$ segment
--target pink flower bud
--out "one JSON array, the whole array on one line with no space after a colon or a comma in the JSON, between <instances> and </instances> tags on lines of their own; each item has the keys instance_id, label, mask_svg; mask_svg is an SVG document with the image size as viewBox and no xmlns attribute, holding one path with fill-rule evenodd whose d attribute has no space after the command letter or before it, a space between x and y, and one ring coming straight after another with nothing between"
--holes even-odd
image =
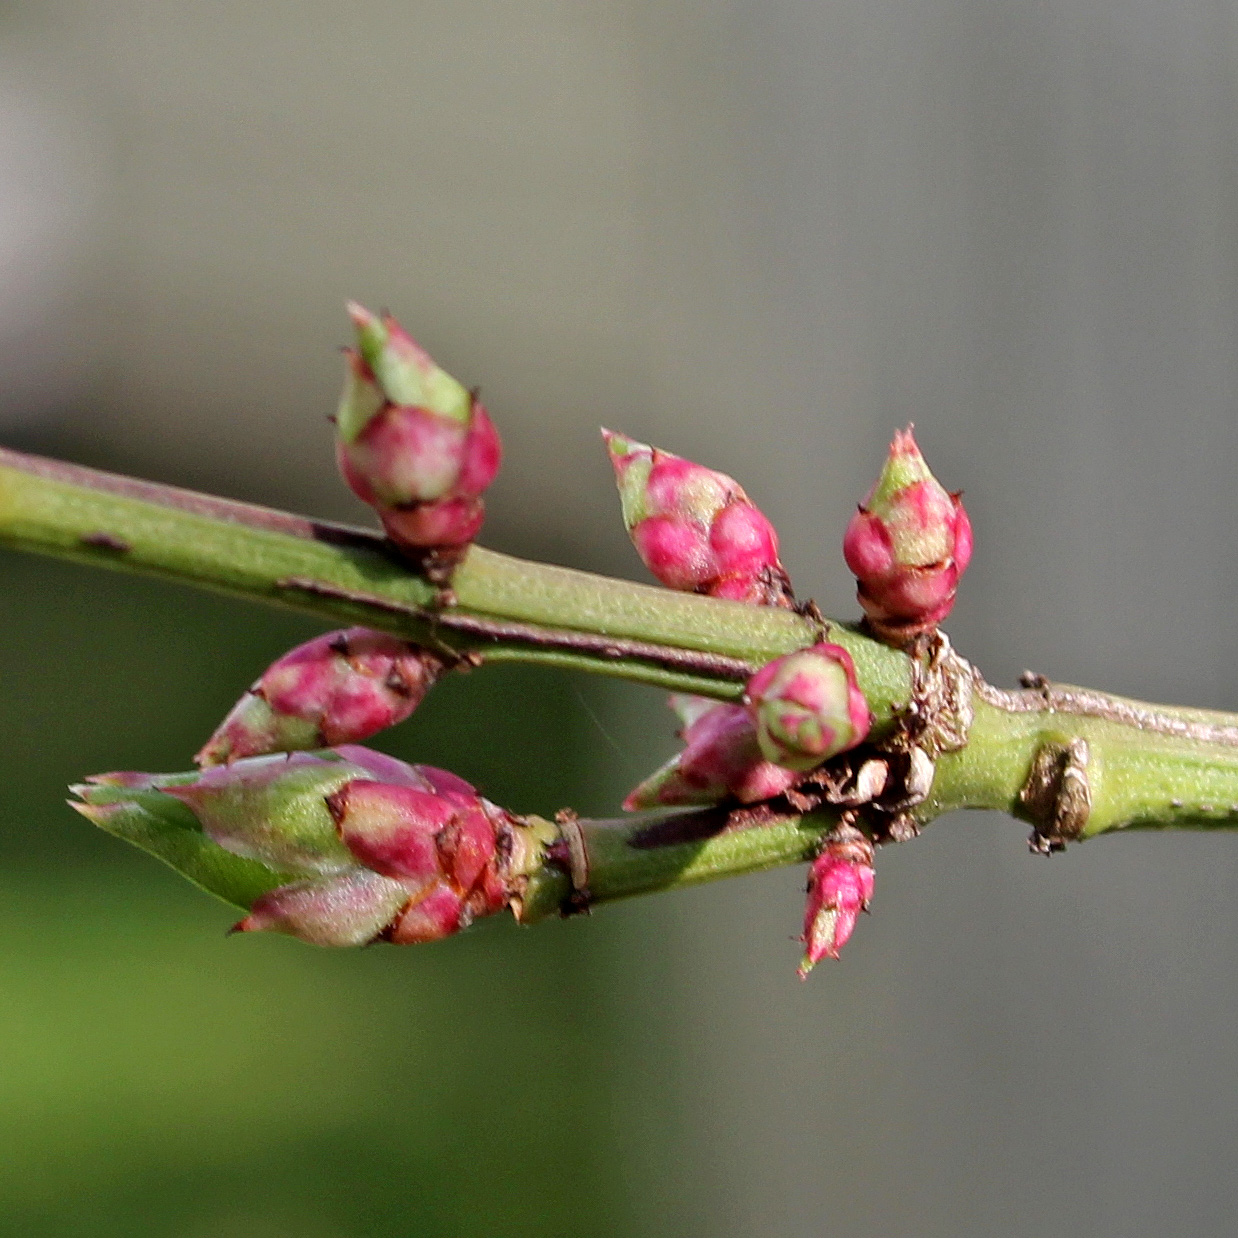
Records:
<instances>
[{"instance_id":1,"label":"pink flower bud","mask_svg":"<svg viewBox=\"0 0 1238 1238\"><path fill-rule=\"evenodd\" d=\"M508 850L515 820L453 775L422 766L415 767L426 780L427 789L365 781L349 782L326 801L341 839L358 862L371 871L402 882L413 898L407 914L393 929L393 941L427 940L430 927L450 921L452 927L436 935L442 936L468 924L475 916L492 914L508 904L510 893L500 871L500 850ZM455 907L451 916L443 909ZM432 780L441 785L431 790ZM424 902L420 912L410 914Z\"/></svg>"},{"instance_id":2,"label":"pink flower bud","mask_svg":"<svg viewBox=\"0 0 1238 1238\"><path fill-rule=\"evenodd\" d=\"M744 698L756 729L759 746L765 758L789 769L806 772L833 756L862 742L872 723L866 700L859 688L851 656L839 645L823 642L772 661L750 679Z\"/></svg>"},{"instance_id":3,"label":"pink flower bud","mask_svg":"<svg viewBox=\"0 0 1238 1238\"><path fill-rule=\"evenodd\" d=\"M900 644L935 628L951 610L959 581L972 555L971 525L959 495L947 492L931 474L909 428L896 434L881 475L849 525L844 540L844 557L859 582L858 597L872 627L885 639Z\"/></svg>"},{"instance_id":4,"label":"pink flower bud","mask_svg":"<svg viewBox=\"0 0 1238 1238\"><path fill-rule=\"evenodd\" d=\"M874 889L873 846L860 831L849 825L841 825L830 835L810 871L804 929L801 940L807 947L798 971L802 980L822 957L838 958L840 950L852 934L859 913L867 908Z\"/></svg>"},{"instance_id":5,"label":"pink flower bud","mask_svg":"<svg viewBox=\"0 0 1238 1238\"><path fill-rule=\"evenodd\" d=\"M501 441L482 403L434 362L390 315L376 316L354 303L348 307L357 332L357 348L348 352L348 374L337 417L337 456L343 476L359 498L377 508L389 536L400 545L418 549L461 546L469 543L480 527L485 511L480 497L494 479L501 461Z\"/></svg>"},{"instance_id":6,"label":"pink flower bud","mask_svg":"<svg viewBox=\"0 0 1238 1238\"><path fill-rule=\"evenodd\" d=\"M455 816L456 806L434 793L409 787L357 780L347 783L329 798L327 804L341 839L357 861L382 875L414 883L415 888L420 888L439 878L443 869L435 837Z\"/></svg>"},{"instance_id":7,"label":"pink flower bud","mask_svg":"<svg viewBox=\"0 0 1238 1238\"><path fill-rule=\"evenodd\" d=\"M392 636L358 627L326 634L296 648L277 660L238 702L195 759L200 766L212 766L266 753L320 748L361 740L408 718L443 670L443 662L422 648Z\"/></svg>"},{"instance_id":8,"label":"pink flower bud","mask_svg":"<svg viewBox=\"0 0 1238 1238\"><path fill-rule=\"evenodd\" d=\"M779 558L776 529L731 477L603 429L603 435L615 472L626 527L635 547L649 570L667 587L750 603L792 606L790 584Z\"/></svg>"},{"instance_id":9,"label":"pink flower bud","mask_svg":"<svg viewBox=\"0 0 1238 1238\"><path fill-rule=\"evenodd\" d=\"M766 760L761 751L754 722L743 705L706 701L702 698L673 696L670 702L686 724L681 734L685 748L630 793L622 806L629 811L666 806L712 804L732 796L743 803L753 803L780 794L798 781L798 774Z\"/></svg>"}]
</instances>

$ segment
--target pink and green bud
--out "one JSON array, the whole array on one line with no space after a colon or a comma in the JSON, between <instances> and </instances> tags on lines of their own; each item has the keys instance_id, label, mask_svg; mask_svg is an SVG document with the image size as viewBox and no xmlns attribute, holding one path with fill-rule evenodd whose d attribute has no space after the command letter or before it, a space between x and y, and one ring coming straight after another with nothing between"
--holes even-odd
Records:
<instances>
[{"instance_id":1,"label":"pink and green bud","mask_svg":"<svg viewBox=\"0 0 1238 1238\"><path fill-rule=\"evenodd\" d=\"M872 721L865 697L859 688L852 660L846 649L834 644L823 642L774 660L753 676L746 687L745 702L755 726L760 750L766 759L791 770L808 771L831 757L864 741Z\"/></svg>"},{"instance_id":2,"label":"pink and green bud","mask_svg":"<svg viewBox=\"0 0 1238 1238\"><path fill-rule=\"evenodd\" d=\"M189 807L207 835L226 851L261 862L274 870L307 874L341 873L354 867L354 858L339 837L327 805L327 797L354 778L371 776L361 767L348 761L306 752L255 757L204 770L192 781L158 788Z\"/></svg>"},{"instance_id":3,"label":"pink and green bud","mask_svg":"<svg viewBox=\"0 0 1238 1238\"><path fill-rule=\"evenodd\" d=\"M781 794L797 782L800 774L768 761L761 752L753 719L743 706L694 697L672 696L671 703L685 724L681 734L685 748L631 792L622 806L629 811L669 806L707 805L731 798L750 804Z\"/></svg>"},{"instance_id":4,"label":"pink and green bud","mask_svg":"<svg viewBox=\"0 0 1238 1238\"><path fill-rule=\"evenodd\" d=\"M419 646L379 632L359 627L328 633L294 649L273 663L236 705L195 758L200 767L212 766L266 753L316 749L360 741L409 717L443 670L443 662Z\"/></svg>"},{"instance_id":5,"label":"pink and green bud","mask_svg":"<svg viewBox=\"0 0 1238 1238\"><path fill-rule=\"evenodd\" d=\"M405 763L351 744L337 750L243 759L193 775L109 774L74 789L84 802L76 806L101 827L136 840L177 866L190 858L192 876L218 891L214 876L240 861L249 866L227 876L258 890L246 900L250 912L235 927L238 932L276 931L319 945L359 945L382 937L401 944L445 937L520 900L528 874L538 865L547 839L545 823L525 823L481 797L469 783L446 771ZM192 831L175 817L187 808Z\"/></svg>"},{"instance_id":6,"label":"pink and green bud","mask_svg":"<svg viewBox=\"0 0 1238 1238\"><path fill-rule=\"evenodd\" d=\"M844 538L844 555L858 582L858 597L872 627L885 639L901 644L935 628L951 611L959 582L972 554L972 529L959 495L947 492L931 474L909 428L896 434L881 475L850 523Z\"/></svg>"},{"instance_id":7,"label":"pink and green bud","mask_svg":"<svg viewBox=\"0 0 1238 1238\"><path fill-rule=\"evenodd\" d=\"M778 557L778 536L772 524L731 477L604 429L603 435L615 474L626 528L643 562L665 586L755 604L791 606L791 586Z\"/></svg>"},{"instance_id":8,"label":"pink and green bud","mask_svg":"<svg viewBox=\"0 0 1238 1238\"><path fill-rule=\"evenodd\" d=\"M798 971L801 979L805 979L816 963L824 957L838 958L840 950L852 934L859 914L868 908L874 889L873 846L861 832L852 826L842 825L831 834L810 870L803 936L805 952Z\"/></svg>"},{"instance_id":9,"label":"pink and green bud","mask_svg":"<svg viewBox=\"0 0 1238 1238\"><path fill-rule=\"evenodd\" d=\"M354 303L348 306L356 331L357 348L349 350L345 387L336 417L338 462L347 483L360 498L376 508L392 541L411 548L462 547L474 538L484 518L483 493L495 478L502 458L499 437L485 409L476 396L438 366L390 315L376 316Z\"/></svg>"},{"instance_id":10,"label":"pink and green bud","mask_svg":"<svg viewBox=\"0 0 1238 1238\"><path fill-rule=\"evenodd\" d=\"M234 932L280 932L314 945L327 946L362 946L380 937L401 913L409 900L409 892L402 884L355 866L348 871L326 879L298 881L278 887L256 900L247 915L234 926Z\"/></svg>"}]
</instances>

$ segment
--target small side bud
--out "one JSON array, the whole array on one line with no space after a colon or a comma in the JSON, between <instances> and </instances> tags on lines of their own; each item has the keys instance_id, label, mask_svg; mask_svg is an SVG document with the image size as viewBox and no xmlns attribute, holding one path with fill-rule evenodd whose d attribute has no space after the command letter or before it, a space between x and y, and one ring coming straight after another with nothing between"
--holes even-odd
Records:
<instances>
[{"instance_id":1,"label":"small side bud","mask_svg":"<svg viewBox=\"0 0 1238 1238\"><path fill-rule=\"evenodd\" d=\"M778 536L772 524L731 477L604 429L602 433L615 473L626 528L643 562L665 586L753 604L792 606L793 600L789 580L778 558Z\"/></svg>"},{"instance_id":2,"label":"small side bud","mask_svg":"<svg viewBox=\"0 0 1238 1238\"><path fill-rule=\"evenodd\" d=\"M745 702L756 728L758 743L765 758L791 770L808 771L831 757L864 741L872 721L865 697L859 688L852 659L846 650L835 644L823 642L774 660L759 671L747 684Z\"/></svg>"},{"instance_id":3,"label":"small side bud","mask_svg":"<svg viewBox=\"0 0 1238 1238\"><path fill-rule=\"evenodd\" d=\"M443 671L443 661L416 645L360 626L323 635L278 658L240 700L194 759L203 768L261 754L322 748L359 741L408 718Z\"/></svg>"},{"instance_id":4,"label":"small side bud","mask_svg":"<svg viewBox=\"0 0 1238 1238\"><path fill-rule=\"evenodd\" d=\"M390 538L398 544L416 550L463 547L475 537L485 516L481 496L495 478L502 458L499 437L482 403L429 357L390 315L377 316L355 304L348 305L356 331L357 347L347 353L348 373L336 418L338 463L345 479L358 497L376 508Z\"/></svg>"},{"instance_id":5,"label":"small side bud","mask_svg":"<svg viewBox=\"0 0 1238 1238\"><path fill-rule=\"evenodd\" d=\"M931 474L909 428L896 434L884 467L872 490L851 520L844 539L844 555L858 582L858 598L873 629L890 643L903 644L934 629L948 614L972 552L972 527L959 495L947 492Z\"/></svg>"},{"instance_id":6,"label":"small side bud","mask_svg":"<svg viewBox=\"0 0 1238 1238\"><path fill-rule=\"evenodd\" d=\"M623 803L625 810L632 811L667 806L707 805L732 797L743 803L753 803L782 793L797 782L799 774L768 761L761 752L753 720L744 706L712 701L706 709L697 704L704 698L672 697L672 705L687 722L681 734L686 747L630 793Z\"/></svg>"},{"instance_id":7,"label":"small side bud","mask_svg":"<svg viewBox=\"0 0 1238 1238\"><path fill-rule=\"evenodd\" d=\"M856 827L844 824L832 832L810 870L804 928L801 940L805 945L805 952L797 973L804 980L816 963L826 956L837 959L841 948L851 936L860 912L867 909L874 887L873 846Z\"/></svg>"}]
</instances>

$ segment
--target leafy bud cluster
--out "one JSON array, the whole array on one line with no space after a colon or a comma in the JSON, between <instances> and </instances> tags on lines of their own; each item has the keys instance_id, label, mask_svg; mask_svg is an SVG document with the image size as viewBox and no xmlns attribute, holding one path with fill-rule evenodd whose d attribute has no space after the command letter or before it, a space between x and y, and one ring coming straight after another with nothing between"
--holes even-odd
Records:
<instances>
[{"instance_id":1,"label":"leafy bud cluster","mask_svg":"<svg viewBox=\"0 0 1238 1238\"><path fill-rule=\"evenodd\" d=\"M522 892L523 864L539 849L523 822L480 796L470 784L446 771L423 765L412 765L352 744L329 751L249 758L206 770L190 778L131 773L102 774L73 789L83 802L73 806L106 829L112 817L148 804L152 792L188 807L209 839L225 850L289 878L256 899L235 931L276 931L319 945L358 945L382 938L398 943L427 942L453 934L478 918L504 909Z\"/></svg>"}]
</instances>

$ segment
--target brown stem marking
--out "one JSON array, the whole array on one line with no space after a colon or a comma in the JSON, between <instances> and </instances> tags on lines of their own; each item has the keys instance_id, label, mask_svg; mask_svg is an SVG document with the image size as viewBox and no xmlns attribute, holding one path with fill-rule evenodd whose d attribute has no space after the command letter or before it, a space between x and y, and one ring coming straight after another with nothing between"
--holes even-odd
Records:
<instances>
[{"instance_id":1,"label":"brown stem marking","mask_svg":"<svg viewBox=\"0 0 1238 1238\"><path fill-rule=\"evenodd\" d=\"M528 646L592 654L607 658L633 658L668 668L743 682L752 676L757 668L744 660L723 655L681 649L638 640L564 629L551 629L516 621L499 621L447 610L433 610L395 602L377 595L342 588L328 583L300 577L288 577L275 582L279 588L341 599L412 617L437 628L492 641L512 641Z\"/></svg>"},{"instance_id":2,"label":"brown stem marking","mask_svg":"<svg viewBox=\"0 0 1238 1238\"><path fill-rule=\"evenodd\" d=\"M1238 746L1238 727L1205 721L1201 716L1205 711L1168 712L1146 703L1108 695L1094 690L1053 683L1041 675L1025 671L1021 679L1025 686L1022 690L1001 689L988 683L977 672L973 672L973 687L978 696L987 703L1010 713L1035 712L1053 712L1111 721L1143 731L1225 746Z\"/></svg>"},{"instance_id":3,"label":"brown stem marking","mask_svg":"<svg viewBox=\"0 0 1238 1238\"><path fill-rule=\"evenodd\" d=\"M1029 845L1034 853L1046 855L1063 850L1068 843L1080 839L1087 824L1092 804L1092 790L1088 772L1090 749L1085 739L1077 737L1064 744L1049 741L1038 749L1027 779L1019 794L1019 802L1034 826Z\"/></svg>"}]
</instances>

